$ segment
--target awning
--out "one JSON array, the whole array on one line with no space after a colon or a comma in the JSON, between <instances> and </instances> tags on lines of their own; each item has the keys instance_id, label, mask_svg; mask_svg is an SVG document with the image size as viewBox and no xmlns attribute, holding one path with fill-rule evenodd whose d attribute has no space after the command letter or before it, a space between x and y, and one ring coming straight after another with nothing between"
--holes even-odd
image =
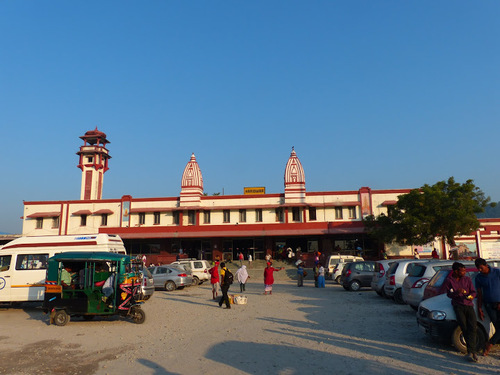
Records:
<instances>
[{"instance_id":1,"label":"awning","mask_svg":"<svg viewBox=\"0 0 500 375\"><path fill-rule=\"evenodd\" d=\"M74 212L71 214L77 216L80 215L90 215L93 213L89 210L80 210L78 211Z\"/></svg>"},{"instance_id":2,"label":"awning","mask_svg":"<svg viewBox=\"0 0 500 375\"><path fill-rule=\"evenodd\" d=\"M398 202L395 200L387 200L383 202L380 204L383 206L395 205Z\"/></svg>"},{"instance_id":3,"label":"awning","mask_svg":"<svg viewBox=\"0 0 500 375\"><path fill-rule=\"evenodd\" d=\"M60 216L60 212L37 212L39 213L34 213L32 214L27 216L27 218L35 218L54 217L58 217Z\"/></svg>"},{"instance_id":4,"label":"awning","mask_svg":"<svg viewBox=\"0 0 500 375\"><path fill-rule=\"evenodd\" d=\"M93 211L93 215L112 214L115 213L111 210L109 209L102 209L94 212Z\"/></svg>"}]
</instances>

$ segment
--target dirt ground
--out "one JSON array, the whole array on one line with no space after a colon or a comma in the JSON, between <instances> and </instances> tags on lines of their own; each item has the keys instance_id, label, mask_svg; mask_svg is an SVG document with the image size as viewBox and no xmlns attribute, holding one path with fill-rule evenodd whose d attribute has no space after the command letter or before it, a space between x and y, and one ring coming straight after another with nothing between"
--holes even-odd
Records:
<instances>
[{"instance_id":1,"label":"dirt ground","mask_svg":"<svg viewBox=\"0 0 500 375\"><path fill-rule=\"evenodd\" d=\"M479 363L469 363L450 346L435 343L418 330L415 313L409 306L397 305L378 296L373 291L348 292L329 281L325 289L314 288L310 277L301 289L283 273L275 285L272 295L264 295L260 271L254 270L247 286L248 305L233 305L231 310L221 309L212 299L210 285L205 284L171 292L157 290L152 298L143 307L147 315L145 324L139 325L120 318L97 319L90 321L74 318L64 327L49 325L49 319L36 304L0 310L0 374L66 374L70 375L139 373L143 375L178 374L280 374L284 375L305 374L499 374L500 352L492 352L489 357L480 357ZM239 292L239 286L233 284L231 293Z\"/></svg>"}]
</instances>

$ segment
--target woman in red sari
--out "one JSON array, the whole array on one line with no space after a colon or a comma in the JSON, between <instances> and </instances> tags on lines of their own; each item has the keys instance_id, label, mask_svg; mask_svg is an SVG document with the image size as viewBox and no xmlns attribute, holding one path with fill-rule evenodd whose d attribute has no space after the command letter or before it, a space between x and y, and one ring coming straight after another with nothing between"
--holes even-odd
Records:
<instances>
[{"instance_id":1,"label":"woman in red sari","mask_svg":"<svg viewBox=\"0 0 500 375\"><path fill-rule=\"evenodd\" d=\"M272 267L272 263L271 262L267 262L267 266L264 271L264 278L265 290L264 294L266 295L267 293L272 294L272 286L274 282L274 278L273 273L281 270L284 268L276 268Z\"/></svg>"}]
</instances>

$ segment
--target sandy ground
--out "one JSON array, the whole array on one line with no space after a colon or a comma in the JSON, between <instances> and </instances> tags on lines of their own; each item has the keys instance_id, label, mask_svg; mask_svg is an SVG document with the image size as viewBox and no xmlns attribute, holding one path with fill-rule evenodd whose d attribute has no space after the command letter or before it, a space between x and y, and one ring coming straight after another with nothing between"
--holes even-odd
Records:
<instances>
[{"instance_id":1,"label":"sandy ground","mask_svg":"<svg viewBox=\"0 0 500 375\"><path fill-rule=\"evenodd\" d=\"M85 321L74 317L66 327L48 325L49 318L35 305L0 310L0 374L121 374L138 373L142 375L179 374L376 374L482 374L499 373L500 357L498 352L494 352L488 357L481 357L479 363L469 363L451 347L433 342L418 330L414 311L407 306L400 306L378 296L370 290L352 293L328 281L325 289L314 288L310 275L301 289L283 271L274 287L273 295L263 295L262 270L254 270L247 286L248 305L234 305L231 310L222 309L212 300L210 285L205 284L173 292L157 291L143 307L147 315L146 322L140 325L118 318ZM239 292L239 286L232 285L232 292Z\"/></svg>"}]
</instances>

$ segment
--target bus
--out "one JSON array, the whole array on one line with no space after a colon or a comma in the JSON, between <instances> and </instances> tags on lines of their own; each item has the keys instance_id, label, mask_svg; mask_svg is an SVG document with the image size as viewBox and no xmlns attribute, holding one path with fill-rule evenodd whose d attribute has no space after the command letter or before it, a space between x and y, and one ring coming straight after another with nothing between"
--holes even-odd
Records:
<instances>
[{"instance_id":1,"label":"bus","mask_svg":"<svg viewBox=\"0 0 500 375\"><path fill-rule=\"evenodd\" d=\"M21 237L11 241L0 247L0 303L27 302L43 301L44 295L45 281L48 258L56 254L71 251L85 251L94 252L99 251L126 254L123 242L119 236L110 234L92 234L86 235L42 236Z\"/></svg>"}]
</instances>

